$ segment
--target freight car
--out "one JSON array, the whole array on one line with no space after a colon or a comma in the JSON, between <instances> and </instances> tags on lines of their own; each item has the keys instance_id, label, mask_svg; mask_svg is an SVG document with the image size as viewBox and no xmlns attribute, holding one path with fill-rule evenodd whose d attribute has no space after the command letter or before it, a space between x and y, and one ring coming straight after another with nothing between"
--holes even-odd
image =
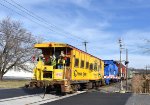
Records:
<instances>
[{"instance_id":1,"label":"freight car","mask_svg":"<svg viewBox=\"0 0 150 105\"><path fill-rule=\"evenodd\" d=\"M119 72L119 76L120 76L122 80L126 79L126 67L121 63L121 66L120 64L120 62L116 62L116 64L118 68ZM121 67L121 68L120 70L120 65Z\"/></svg>"},{"instance_id":2,"label":"freight car","mask_svg":"<svg viewBox=\"0 0 150 105\"><path fill-rule=\"evenodd\" d=\"M48 43L35 44L35 48L37 48L41 50L42 51L42 55L38 58L38 62L35 68L34 69L34 75L32 81L30 82L30 86L33 87L33 86L40 87L46 87L46 91L48 92L52 90L58 91L59 92L66 93L75 91L80 90L86 88L90 89L91 88L98 87L103 83L104 79L104 62L100 59L75 47L68 44L63 43L59 43L52 42Z\"/></svg>"},{"instance_id":3,"label":"freight car","mask_svg":"<svg viewBox=\"0 0 150 105\"><path fill-rule=\"evenodd\" d=\"M118 76L119 72L118 73L118 68L115 61L113 60L104 60L104 74L105 84L108 85L112 82L117 82L119 78Z\"/></svg>"}]
</instances>

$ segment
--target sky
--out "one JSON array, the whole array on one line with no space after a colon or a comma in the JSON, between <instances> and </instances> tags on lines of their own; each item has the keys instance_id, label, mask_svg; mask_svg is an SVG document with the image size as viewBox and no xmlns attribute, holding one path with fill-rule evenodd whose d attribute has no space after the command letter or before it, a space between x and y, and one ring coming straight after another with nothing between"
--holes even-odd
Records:
<instances>
[{"instance_id":1,"label":"sky","mask_svg":"<svg viewBox=\"0 0 150 105\"><path fill-rule=\"evenodd\" d=\"M24 28L25 28L35 36L40 39L42 39L47 42L60 42L67 43L76 47L84 51L84 46L82 42L87 41L87 52L102 59L108 59L119 60L119 45L118 41L121 37L123 46L122 53L122 59L125 60L126 58L125 52L128 48L129 56L129 67L139 68L143 68L147 65L150 65L150 52L147 52L147 48L150 48L150 42L146 41L150 39L150 13L149 15L150 7L150 0L1 0L0 5L0 20L5 18L8 16L17 21L21 22ZM26 8L27 12L24 12Z\"/></svg>"}]
</instances>

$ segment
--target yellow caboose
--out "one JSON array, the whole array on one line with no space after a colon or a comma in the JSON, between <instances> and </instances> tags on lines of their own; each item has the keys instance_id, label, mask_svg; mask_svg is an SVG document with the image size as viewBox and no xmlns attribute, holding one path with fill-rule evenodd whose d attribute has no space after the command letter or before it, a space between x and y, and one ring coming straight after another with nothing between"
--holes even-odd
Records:
<instances>
[{"instance_id":1,"label":"yellow caboose","mask_svg":"<svg viewBox=\"0 0 150 105\"><path fill-rule=\"evenodd\" d=\"M58 90L62 92L70 92L86 88L91 88L100 86L102 84L104 75L104 62L100 59L79 49L68 44L63 43L49 42L51 43L47 43L35 44L35 48L41 49L42 51L42 56L39 57L38 60L37 66L34 69L34 75L31 84L32 86L33 84L39 87L47 86L47 90L55 89Z\"/></svg>"}]
</instances>

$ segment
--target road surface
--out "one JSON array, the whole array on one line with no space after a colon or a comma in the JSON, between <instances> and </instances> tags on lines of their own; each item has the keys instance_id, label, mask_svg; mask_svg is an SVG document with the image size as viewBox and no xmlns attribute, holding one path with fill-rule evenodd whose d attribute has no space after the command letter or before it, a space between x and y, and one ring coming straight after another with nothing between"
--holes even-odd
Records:
<instances>
[{"instance_id":1,"label":"road surface","mask_svg":"<svg viewBox=\"0 0 150 105\"><path fill-rule=\"evenodd\" d=\"M84 93L71 97L66 98L59 100L43 104L41 105L150 105L150 95L139 95L128 93L123 94L119 93L104 93L97 91L93 92L88 92Z\"/></svg>"},{"instance_id":2,"label":"road surface","mask_svg":"<svg viewBox=\"0 0 150 105\"><path fill-rule=\"evenodd\" d=\"M44 93L43 89L32 89L22 88L19 88L15 89L0 89L0 99L2 99L16 97L28 95L39 94L40 93Z\"/></svg>"}]
</instances>

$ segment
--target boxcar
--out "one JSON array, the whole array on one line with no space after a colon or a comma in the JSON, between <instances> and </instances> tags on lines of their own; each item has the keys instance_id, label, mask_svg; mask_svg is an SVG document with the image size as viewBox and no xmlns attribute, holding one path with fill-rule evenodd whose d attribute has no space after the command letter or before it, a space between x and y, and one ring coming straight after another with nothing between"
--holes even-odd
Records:
<instances>
[{"instance_id":1,"label":"boxcar","mask_svg":"<svg viewBox=\"0 0 150 105\"><path fill-rule=\"evenodd\" d=\"M119 71L119 75L122 79L126 79L126 68L121 62L121 70L120 67L120 62L118 62L116 63ZM122 73L121 74L121 72L122 72Z\"/></svg>"}]
</instances>

